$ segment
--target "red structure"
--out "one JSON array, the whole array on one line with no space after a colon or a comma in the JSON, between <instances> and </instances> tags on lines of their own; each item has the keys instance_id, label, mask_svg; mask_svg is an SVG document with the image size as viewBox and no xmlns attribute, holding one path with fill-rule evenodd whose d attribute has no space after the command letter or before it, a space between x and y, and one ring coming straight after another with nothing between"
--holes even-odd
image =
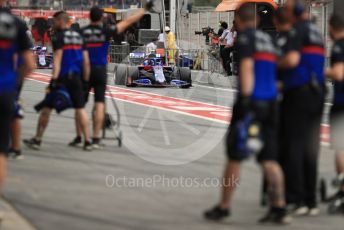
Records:
<instances>
[{"instance_id":1,"label":"red structure","mask_svg":"<svg viewBox=\"0 0 344 230\"><path fill-rule=\"evenodd\" d=\"M17 16L20 17L26 17L33 18L42 17L46 17L53 16L56 11L50 10L28 10L12 9L11 12ZM87 11L67 11L67 12L70 16L74 16L76 18L88 18L89 16L89 12Z\"/></svg>"},{"instance_id":2,"label":"red structure","mask_svg":"<svg viewBox=\"0 0 344 230\"><path fill-rule=\"evenodd\" d=\"M276 3L272 0L222 0L222 2L217 6L216 11L221 12L231 11L235 11L239 5L246 2L250 2L262 4L267 4L272 6L270 7L276 8L278 7Z\"/></svg>"}]
</instances>

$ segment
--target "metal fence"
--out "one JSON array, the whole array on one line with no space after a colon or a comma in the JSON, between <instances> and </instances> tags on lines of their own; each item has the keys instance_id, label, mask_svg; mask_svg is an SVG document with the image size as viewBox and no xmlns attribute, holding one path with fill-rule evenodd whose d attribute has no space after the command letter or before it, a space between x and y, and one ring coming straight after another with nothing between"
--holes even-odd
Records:
<instances>
[{"instance_id":1,"label":"metal fence","mask_svg":"<svg viewBox=\"0 0 344 230\"><path fill-rule=\"evenodd\" d=\"M191 48L206 47L206 41L204 36L195 34L196 31L201 31L203 28L210 27L214 29L217 34L219 27L219 21L223 21L227 22L230 28L231 28L234 17L234 12L199 12L197 13L192 13L185 16L181 16L179 19L175 34L176 34L177 40L178 45L184 48ZM185 42L185 45L181 44Z\"/></svg>"}]
</instances>

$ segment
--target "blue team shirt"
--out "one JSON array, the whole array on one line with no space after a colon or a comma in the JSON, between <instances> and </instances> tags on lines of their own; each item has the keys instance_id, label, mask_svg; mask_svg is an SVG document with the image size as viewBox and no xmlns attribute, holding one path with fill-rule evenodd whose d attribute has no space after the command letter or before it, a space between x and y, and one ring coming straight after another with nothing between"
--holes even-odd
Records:
<instances>
[{"instance_id":1,"label":"blue team shirt","mask_svg":"<svg viewBox=\"0 0 344 230\"><path fill-rule=\"evenodd\" d=\"M16 70L16 63L15 56L26 50L30 50L30 41L26 33L26 28L24 23L14 16L6 9L0 7L0 92L15 92L17 83L16 78L17 77Z\"/></svg>"},{"instance_id":2,"label":"blue team shirt","mask_svg":"<svg viewBox=\"0 0 344 230\"><path fill-rule=\"evenodd\" d=\"M79 32L71 29L63 30L57 31L53 39L53 47L55 51L61 49L63 50L62 60L61 65L61 69L59 77L63 77L69 74L77 74L81 75L83 70L83 60L84 42L82 37Z\"/></svg>"},{"instance_id":3,"label":"blue team shirt","mask_svg":"<svg viewBox=\"0 0 344 230\"><path fill-rule=\"evenodd\" d=\"M276 62L277 58L276 53L276 48L272 39L268 34L262 31L253 29L249 29L245 31L240 33L239 33L236 45L237 53L238 51L239 64L243 58L253 58L254 62L254 87L253 92L251 98L254 100L264 100L268 101L275 100L277 96L276 79Z\"/></svg>"},{"instance_id":4,"label":"blue team shirt","mask_svg":"<svg viewBox=\"0 0 344 230\"><path fill-rule=\"evenodd\" d=\"M89 53L90 58L90 62L92 66L105 66L107 63L107 56L110 43L110 39L116 34L117 34L117 31L115 26L111 26L104 28L102 26L98 25L90 25L84 28L83 28L82 32L86 46L87 49Z\"/></svg>"},{"instance_id":5,"label":"blue team shirt","mask_svg":"<svg viewBox=\"0 0 344 230\"><path fill-rule=\"evenodd\" d=\"M295 68L290 70L289 75L284 80L284 86L285 90L299 87L308 84L315 77L319 84L324 84L325 79L324 78L325 52L323 39L315 24L308 21L303 21L296 24L292 30L290 31L287 48L286 52L293 51L301 52L301 59L299 65Z\"/></svg>"},{"instance_id":6,"label":"blue team shirt","mask_svg":"<svg viewBox=\"0 0 344 230\"><path fill-rule=\"evenodd\" d=\"M288 51L288 42L290 39L290 31L284 31L278 33L276 39L276 44L278 48L279 57L281 57L285 55ZM278 68L277 73L277 79L282 82L288 81L287 80L290 75L291 75L293 70L288 69L284 69Z\"/></svg>"},{"instance_id":7,"label":"blue team shirt","mask_svg":"<svg viewBox=\"0 0 344 230\"><path fill-rule=\"evenodd\" d=\"M344 64L344 39L342 39L337 41L336 41L334 45L333 46L331 56L331 64L332 66L338 63L340 63ZM334 84L334 95L333 104L336 105L344 105L344 82L335 81Z\"/></svg>"}]
</instances>

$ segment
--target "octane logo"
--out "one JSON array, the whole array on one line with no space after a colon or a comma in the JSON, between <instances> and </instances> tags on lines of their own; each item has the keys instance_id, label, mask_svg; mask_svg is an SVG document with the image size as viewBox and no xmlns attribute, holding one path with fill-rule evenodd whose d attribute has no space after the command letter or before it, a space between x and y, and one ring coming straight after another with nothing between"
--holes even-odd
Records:
<instances>
[{"instance_id":1,"label":"octane logo","mask_svg":"<svg viewBox=\"0 0 344 230\"><path fill-rule=\"evenodd\" d=\"M178 165L185 164L199 159L210 152L220 144L226 131L228 122L230 118L230 111L227 107L215 105L217 104L227 105L229 91L212 89L195 86L189 89L169 88L125 88L120 88L115 87L111 88L111 94L116 100L121 113L121 126L124 137L124 145L133 153L143 159L157 164L166 165ZM204 72L194 73L193 79L199 80L204 77ZM196 100L206 100L210 104L199 102Z\"/></svg>"}]
</instances>

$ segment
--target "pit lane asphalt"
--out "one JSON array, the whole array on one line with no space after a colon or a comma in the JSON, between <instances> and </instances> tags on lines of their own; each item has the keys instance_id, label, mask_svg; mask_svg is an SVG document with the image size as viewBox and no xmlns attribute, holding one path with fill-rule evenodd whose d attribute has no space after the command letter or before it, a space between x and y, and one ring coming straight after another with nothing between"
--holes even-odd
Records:
<instances>
[{"instance_id":1,"label":"pit lane asphalt","mask_svg":"<svg viewBox=\"0 0 344 230\"><path fill-rule=\"evenodd\" d=\"M68 148L65 144L74 137L73 113L69 111L59 115L53 115L45 136L41 151L35 151L24 148L25 160L9 162L9 173L4 195L37 229L50 230L89 230L145 229L149 230L190 229L204 230L209 229L265 229L270 227L256 225L256 220L265 214L265 210L259 207L260 182L261 178L259 169L253 160L245 163L242 172L242 182L236 194L232 207L233 217L230 224L215 224L203 220L201 214L203 210L214 205L219 196L219 188L215 186L205 187L179 185L175 186L159 183L155 186L126 187L122 184L107 187L106 178L110 177L123 178L152 178L160 175L169 178L196 178L200 180L208 178L217 178L222 174L224 159L223 137L226 131L226 125L197 118L181 115L176 116L184 125L176 123L176 117L170 112L154 110L150 115L141 131L138 131L143 117L149 111L147 107L120 102L121 114L127 118L127 122L123 122L122 127L125 136L124 145L130 138L140 136L142 148L159 147L167 151L177 148L183 148L198 140L202 134L210 132L218 141L204 142L204 146L213 146L205 156L188 164L168 166L148 162L130 151L130 145L119 149L113 140L106 140L104 149L88 153L74 148ZM228 106L232 105L234 92L196 86L191 90L169 89L135 89L175 97ZM32 81L27 81L22 94L26 110L26 117L23 123L23 138L30 138L34 133L38 116L31 107L42 98L45 85ZM319 218L304 218L296 219L293 224L284 229L342 229L343 217L329 217L325 212L326 206L321 205L322 213ZM334 156L333 151L323 148L320 169L321 175L330 179L334 174L333 160ZM171 144L166 144L161 126L165 126ZM108 100L109 113L115 114ZM161 150L161 158L164 159L165 152ZM89 114L93 103L88 106ZM201 144L198 151L203 150Z\"/></svg>"}]
</instances>

